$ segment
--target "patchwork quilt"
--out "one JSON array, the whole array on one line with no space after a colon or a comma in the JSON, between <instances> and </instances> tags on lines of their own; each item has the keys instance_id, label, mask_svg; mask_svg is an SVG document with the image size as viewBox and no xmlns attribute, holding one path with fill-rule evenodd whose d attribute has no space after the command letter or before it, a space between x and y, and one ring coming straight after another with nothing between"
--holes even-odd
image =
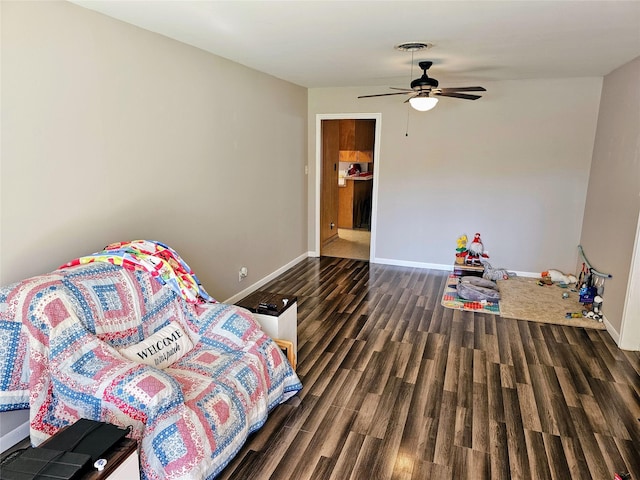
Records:
<instances>
[{"instance_id":1,"label":"patchwork quilt","mask_svg":"<svg viewBox=\"0 0 640 480\"><path fill-rule=\"evenodd\" d=\"M215 302L214 298L205 291L196 275L181 257L171 247L158 241L146 240L136 240L125 242L118 242L106 246L102 251L75 259L59 267L60 269L72 266L96 262L105 262L120 265L131 270L143 270L148 272L161 283L166 284L177 292L185 300L193 302Z\"/></svg>"},{"instance_id":2,"label":"patchwork quilt","mask_svg":"<svg viewBox=\"0 0 640 480\"><path fill-rule=\"evenodd\" d=\"M249 312L233 305L189 302L145 271L126 269L110 263L91 263L74 266L29 279L0 289L0 410L30 408L31 441L36 446L62 428L80 418L95 419L133 428L131 436L139 441L142 479L212 479L225 467L246 441L248 435L263 425L270 410L295 394L302 386L294 371L273 340L264 334ZM178 324L194 347L165 369L126 359L119 351L142 342L164 327ZM162 349L159 342L153 349Z\"/></svg>"}]
</instances>

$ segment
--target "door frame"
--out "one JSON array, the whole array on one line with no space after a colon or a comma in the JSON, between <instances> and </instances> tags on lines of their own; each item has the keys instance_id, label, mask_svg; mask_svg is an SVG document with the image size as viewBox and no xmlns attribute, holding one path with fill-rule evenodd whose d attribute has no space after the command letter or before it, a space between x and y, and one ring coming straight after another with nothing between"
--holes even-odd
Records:
<instances>
[{"instance_id":1,"label":"door frame","mask_svg":"<svg viewBox=\"0 0 640 480\"><path fill-rule=\"evenodd\" d=\"M623 311L619 338L617 339L618 347L624 350L640 351L640 215L639 215L631 262L629 277Z\"/></svg>"},{"instance_id":2,"label":"door frame","mask_svg":"<svg viewBox=\"0 0 640 480\"><path fill-rule=\"evenodd\" d=\"M369 261L374 263L375 257L376 236L377 222L377 211L378 189L381 162L380 151L381 123L382 113L343 113L341 114L316 114L315 155L316 159L315 164L315 217L314 221L315 229L315 243L313 256L319 257L321 248L320 239L321 174L322 162L322 130L321 128L323 120L360 119L372 119L376 121L375 130L374 159L374 170L372 190L371 225L371 235L369 257Z\"/></svg>"}]
</instances>

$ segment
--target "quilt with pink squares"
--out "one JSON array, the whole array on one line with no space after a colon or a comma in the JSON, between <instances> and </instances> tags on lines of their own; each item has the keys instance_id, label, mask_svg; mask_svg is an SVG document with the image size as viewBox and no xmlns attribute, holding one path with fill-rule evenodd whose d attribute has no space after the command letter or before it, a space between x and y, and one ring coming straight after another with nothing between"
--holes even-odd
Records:
<instances>
[{"instance_id":1,"label":"quilt with pink squares","mask_svg":"<svg viewBox=\"0 0 640 480\"><path fill-rule=\"evenodd\" d=\"M302 389L300 381L276 343L264 333L248 311L229 304L189 302L145 271L128 269L109 263L90 263L70 267L23 281L0 289L0 410L30 408L31 444L38 445L63 427L83 418L106 421L123 427L132 426L131 436L138 442L142 479L212 479L226 466L252 433L264 425L270 411ZM161 369L124 355L133 345L141 358L160 353L165 361L168 353L180 353L173 363ZM178 327L175 332L156 341L154 334L169 325Z\"/></svg>"}]
</instances>

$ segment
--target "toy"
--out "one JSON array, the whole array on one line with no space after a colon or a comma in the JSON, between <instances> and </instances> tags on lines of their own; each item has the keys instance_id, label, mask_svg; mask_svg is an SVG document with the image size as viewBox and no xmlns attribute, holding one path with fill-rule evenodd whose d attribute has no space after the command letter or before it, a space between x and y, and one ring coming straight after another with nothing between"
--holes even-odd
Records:
<instances>
[{"instance_id":1,"label":"toy","mask_svg":"<svg viewBox=\"0 0 640 480\"><path fill-rule=\"evenodd\" d=\"M595 287L586 283L581 286L579 293L579 301L585 305L589 304L593 304L594 300L597 295L597 292Z\"/></svg>"},{"instance_id":2,"label":"toy","mask_svg":"<svg viewBox=\"0 0 640 480\"><path fill-rule=\"evenodd\" d=\"M602 308L603 298L599 295L597 295L593 300L593 310L594 316L592 317L600 322L604 321L603 320L603 316L604 316L601 309Z\"/></svg>"},{"instance_id":3,"label":"toy","mask_svg":"<svg viewBox=\"0 0 640 480\"><path fill-rule=\"evenodd\" d=\"M562 283L567 285L577 283L577 279L573 274L566 275L558 270L552 269L541 273L541 276L544 280L547 276L551 282L556 283Z\"/></svg>"},{"instance_id":4,"label":"toy","mask_svg":"<svg viewBox=\"0 0 640 480\"><path fill-rule=\"evenodd\" d=\"M501 268L494 268L487 261L481 260L481 262L484 268L483 278L495 281L501 279L507 280L509 278L518 275L514 272L510 272L505 269Z\"/></svg>"},{"instance_id":5,"label":"toy","mask_svg":"<svg viewBox=\"0 0 640 480\"><path fill-rule=\"evenodd\" d=\"M465 259L467 255L467 243L468 239L466 233L457 238L456 259L455 259L457 264L464 264Z\"/></svg>"},{"instance_id":6,"label":"toy","mask_svg":"<svg viewBox=\"0 0 640 480\"><path fill-rule=\"evenodd\" d=\"M460 278L457 287L457 292L459 297L471 301L485 301L496 302L500 300L500 294L496 283L492 281L483 278L472 276L464 276Z\"/></svg>"},{"instance_id":7,"label":"toy","mask_svg":"<svg viewBox=\"0 0 640 480\"><path fill-rule=\"evenodd\" d=\"M484 247L480 237L480 233L475 233L474 238L468 247L468 253L466 261L467 265L481 265L481 261L480 258L489 258L488 253L484 251Z\"/></svg>"},{"instance_id":8,"label":"toy","mask_svg":"<svg viewBox=\"0 0 640 480\"><path fill-rule=\"evenodd\" d=\"M465 251L466 253L468 239L466 234L464 234L457 238L457 246L456 251L461 252Z\"/></svg>"}]
</instances>

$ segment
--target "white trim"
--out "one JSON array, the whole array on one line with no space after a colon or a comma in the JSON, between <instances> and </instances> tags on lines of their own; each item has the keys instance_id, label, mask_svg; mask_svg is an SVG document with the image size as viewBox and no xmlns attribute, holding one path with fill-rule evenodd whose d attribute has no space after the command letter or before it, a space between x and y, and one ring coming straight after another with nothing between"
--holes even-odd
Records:
<instances>
[{"instance_id":1,"label":"white trim","mask_svg":"<svg viewBox=\"0 0 640 480\"><path fill-rule=\"evenodd\" d=\"M310 256L308 251L306 252L296 258L250 286L238 293L222 302L226 304L233 304L255 291L287 270L300 262Z\"/></svg>"},{"instance_id":2,"label":"white trim","mask_svg":"<svg viewBox=\"0 0 640 480\"><path fill-rule=\"evenodd\" d=\"M623 308L622 318L620 332L616 339L610 331L610 333L620 348L625 350L640 351L640 215L639 215L635 240L631 260L625 300Z\"/></svg>"},{"instance_id":3,"label":"white trim","mask_svg":"<svg viewBox=\"0 0 640 480\"><path fill-rule=\"evenodd\" d=\"M408 267L417 268L427 269L442 270L448 270L452 271L453 269L451 264L436 264L410 261L393 259L383 258L378 257L370 260L371 263L382 264L387 265Z\"/></svg>"},{"instance_id":4,"label":"white trim","mask_svg":"<svg viewBox=\"0 0 640 480\"><path fill-rule=\"evenodd\" d=\"M521 277L534 278L541 278L541 273L539 272L535 272L517 271L513 271L515 272L517 276Z\"/></svg>"},{"instance_id":5,"label":"white trim","mask_svg":"<svg viewBox=\"0 0 640 480\"><path fill-rule=\"evenodd\" d=\"M408 261L384 258L376 258L371 260L371 263L385 264L386 265L403 266L417 268L431 269L438 270L453 271L453 264L435 264L429 263ZM522 277L539 278L541 273L534 272L515 271L516 275Z\"/></svg>"},{"instance_id":6,"label":"white trim","mask_svg":"<svg viewBox=\"0 0 640 480\"><path fill-rule=\"evenodd\" d=\"M322 134L321 122L323 118L319 115L316 115L315 154L315 202L314 228L315 232L314 247L314 257L320 257L320 221L321 193L320 189L321 187L320 182L321 176Z\"/></svg>"},{"instance_id":7,"label":"white trim","mask_svg":"<svg viewBox=\"0 0 640 480\"><path fill-rule=\"evenodd\" d=\"M1 436L0 437L0 452L4 452L26 438L30 437L30 423L28 419L26 421L9 432Z\"/></svg>"},{"instance_id":8,"label":"white trim","mask_svg":"<svg viewBox=\"0 0 640 480\"><path fill-rule=\"evenodd\" d=\"M316 158L315 179L315 217L314 221L315 229L315 239L314 252L309 256L320 257L320 207L321 187L320 182L321 178L322 156L322 132L321 125L323 120L358 119L374 119L376 122L375 131L374 156L375 172L373 176L372 195L370 248L369 257L375 258L377 219L378 190L380 170L381 117L382 113L343 113L339 114L316 114L315 153Z\"/></svg>"},{"instance_id":9,"label":"white trim","mask_svg":"<svg viewBox=\"0 0 640 480\"><path fill-rule=\"evenodd\" d=\"M612 338L616 344L619 344L620 335L619 334L608 320L604 314L603 317L603 322L605 326L607 331Z\"/></svg>"}]
</instances>

